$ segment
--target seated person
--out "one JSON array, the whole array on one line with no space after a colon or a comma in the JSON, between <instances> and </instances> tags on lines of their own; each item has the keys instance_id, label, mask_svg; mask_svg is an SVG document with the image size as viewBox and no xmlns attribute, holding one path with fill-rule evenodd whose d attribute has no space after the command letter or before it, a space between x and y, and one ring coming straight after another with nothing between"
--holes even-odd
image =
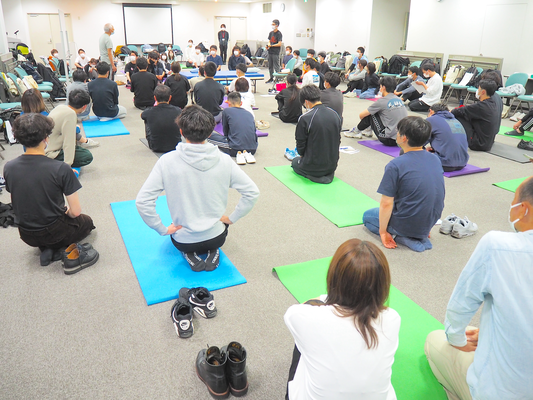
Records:
<instances>
[{"instance_id":1,"label":"seated person","mask_svg":"<svg viewBox=\"0 0 533 400\"><path fill-rule=\"evenodd\" d=\"M119 93L117 84L113 81L108 79L110 71L110 65L105 62L100 62L97 66L98 78L92 81L87 84L88 88L93 104L93 113L102 121L108 121L117 118L123 118L127 115L127 111L125 107L119 104L118 99Z\"/></svg>"},{"instance_id":2,"label":"seated person","mask_svg":"<svg viewBox=\"0 0 533 400\"><path fill-rule=\"evenodd\" d=\"M202 81L195 84L193 93L194 95L194 102L212 114L216 124L222 120L222 109L220 106L224 100L225 92L224 87L213 79L216 73L216 65L212 62L207 62L205 66L205 80Z\"/></svg>"},{"instance_id":3,"label":"seated person","mask_svg":"<svg viewBox=\"0 0 533 400\"><path fill-rule=\"evenodd\" d=\"M228 93L235 91L235 83L238 78L244 78L248 81L250 90L251 92L252 84L252 83L250 79L245 76L245 75L247 71L247 67L245 64L241 63L236 66L236 70L237 79L232 80L227 90Z\"/></svg>"},{"instance_id":4,"label":"seated person","mask_svg":"<svg viewBox=\"0 0 533 400\"><path fill-rule=\"evenodd\" d=\"M98 63L98 59L92 58L86 66L85 64L84 70L87 75L89 81L93 80L98 78L98 75L96 67Z\"/></svg>"},{"instance_id":5,"label":"seated person","mask_svg":"<svg viewBox=\"0 0 533 400\"><path fill-rule=\"evenodd\" d=\"M357 66L354 71L347 75L348 83L346 91L342 93L347 95L346 97L357 97L355 90L362 90L363 88L367 71L366 69L367 61L363 59L358 62Z\"/></svg>"},{"instance_id":6,"label":"seated person","mask_svg":"<svg viewBox=\"0 0 533 400\"><path fill-rule=\"evenodd\" d=\"M443 82L441 77L435 70L434 64L430 63L422 64L421 69L425 78L428 79L427 84L420 80L414 82L415 85L419 85L424 87L425 93L419 98L410 102L409 107L411 111L427 112L432 105L439 102L442 95L443 87Z\"/></svg>"},{"instance_id":7,"label":"seated person","mask_svg":"<svg viewBox=\"0 0 533 400\"><path fill-rule=\"evenodd\" d=\"M195 84L204 80L205 78L205 70L203 66L200 66L198 69L198 76L190 79L189 81L190 85L190 91L192 94Z\"/></svg>"},{"instance_id":8,"label":"seated person","mask_svg":"<svg viewBox=\"0 0 533 400\"><path fill-rule=\"evenodd\" d=\"M131 84L131 76L139 71L136 61L138 56L137 52L133 51L132 51L130 55L130 60L126 65L124 70L127 82L126 87L129 88Z\"/></svg>"},{"instance_id":9,"label":"seated person","mask_svg":"<svg viewBox=\"0 0 533 400\"><path fill-rule=\"evenodd\" d=\"M160 81L165 77L165 71L163 63L159 60L159 54L156 50L152 51L148 54L148 61L147 72L152 74L156 76L157 80Z\"/></svg>"},{"instance_id":10,"label":"seated person","mask_svg":"<svg viewBox=\"0 0 533 400\"><path fill-rule=\"evenodd\" d=\"M184 76L180 74L181 67L179 62L173 62L171 68L173 74L166 79L164 84L171 89L171 95L170 104L177 107L184 109L188 102L188 98L187 94L191 87L188 79Z\"/></svg>"},{"instance_id":11,"label":"seated person","mask_svg":"<svg viewBox=\"0 0 533 400\"><path fill-rule=\"evenodd\" d=\"M253 116L242 107L241 94L238 92L233 92L228 95L228 101L229 107L223 110L222 117L223 135L214 131L208 139L208 142L218 146L220 150L234 157L240 152L246 151L251 154L255 154L258 144L255 123Z\"/></svg>"},{"instance_id":12,"label":"seated person","mask_svg":"<svg viewBox=\"0 0 533 400\"><path fill-rule=\"evenodd\" d=\"M95 228L90 217L81 213L81 204L77 193L81 185L71 168L65 163L45 157L45 150L55 122L41 114L31 113L19 116L14 122L13 127L14 136L25 148L26 153L5 164L4 171L7 191L11 193L11 200L20 236L25 243L32 247L37 247L41 250L40 261L41 266L48 266L50 262L62 260L65 250L69 250L63 266L65 274L73 274L95 263L98 259L98 252L89 245L71 246L83 240ZM87 95L84 91L76 91Z\"/></svg>"},{"instance_id":13,"label":"seated person","mask_svg":"<svg viewBox=\"0 0 533 400\"><path fill-rule=\"evenodd\" d=\"M201 48L200 46L196 46L194 50L194 52L191 52L186 63L187 68L198 68L204 64L205 63L205 59L204 54L201 53Z\"/></svg>"},{"instance_id":14,"label":"seated person","mask_svg":"<svg viewBox=\"0 0 533 400\"><path fill-rule=\"evenodd\" d=\"M364 47L358 47L356 53L356 54L350 67L349 66L349 71L345 76L346 79L348 79L350 73L355 70L355 69L358 65L360 61L364 60L368 65L368 59L366 55L364 55L365 51Z\"/></svg>"},{"instance_id":15,"label":"seated person","mask_svg":"<svg viewBox=\"0 0 533 400\"><path fill-rule=\"evenodd\" d=\"M302 113L302 105L300 101L299 90L297 86L297 76L291 72L287 77L287 87L280 92L276 94L275 98L278 104L278 112L280 120L287 123L297 123Z\"/></svg>"},{"instance_id":16,"label":"seated person","mask_svg":"<svg viewBox=\"0 0 533 400\"><path fill-rule=\"evenodd\" d=\"M240 48L240 52L241 58L242 56L244 60L244 64L248 67L253 67L253 64L251 60L247 56L245 52L246 51L242 49L244 48Z\"/></svg>"},{"instance_id":17,"label":"seated person","mask_svg":"<svg viewBox=\"0 0 533 400\"><path fill-rule=\"evenodd\" d=\"M299 156L294 158L292 162L292 167L295 173L301 175L314 182L327 184L332 182L339 158L340 134L342 127L340 117L336 112L325 106L320 101L321 93L317 86L307 85L300 88L300 101L309 111L299 118L295 133L296 145Z\"/></svg>"},{"instance_id":18,"label":"seated person","mask_svg":"<svg viewBox=\"0 0 533 400\"><path fill-rule=\"evenodd\" d=\"M505 133L505 135L514 136L523 136L526 131L531 131L533 126L533 109L530 109L526 115L516 122L513 126L513 130ZM525 149L529 150L533 150L533 143L529 141L525 143Z\"/></svg>"},{"instance_id":19,"label":"seated person","mask_svg":"<svg viewBox=\"0 0 533 400\"><path fill-rule=\"evenodd\" d=\"M493 80L481 80L475 97L480 100L473 104L452 110L452 113L463 126L466 132L469 149L477 151L489 151L492 147L500 127L503 104L498 94L496 94L497 86Z\"/></svg>"},{"instance_id":20,"label":"seated person","mask_svg":"<svg viewBox=\"0 0 533 400\"><path fill-rule=\"evenodd\" d=\"M80 48L78 51L78 55L75 60L75 67L79 70L83 70L86 64L87 65L89 61L89 60L84 50Z\"/></svg>"},{"instance_id":21,"label":"seated person","mask_svg":"<svg viewBox=\"0 0 533 400\"><path fill-rule=\"evenodd\" d=\"M410 66L408 70L408 77L404 81L397 85L394 94L402 98L403 101L412 101L419 98L423 95L417 91L413 85L414 82L420 81L424 82L423 78L420 75L420 69L415 66Z\"/></svg>"},{"instance_id":22,"label":"seated person","mask_svg":"<svg viewBox=\"0 0 533 400\"><path fill-rule=\"evenodd\" d=\"M255 121L255 115L253 109L256 105L255 100L254 94L250 90L248 81L244 78L238 78L235 82L235 91L240 93L242 103L241 107L247 111L252 115Z\"/></svg>"},{"instance_id":23,"label":"seated person","mask_svg":"<svg viewBox=\"0 0 533 400\"><path fill-rule=\"evenodd\" d=\"M436 377L446 390L449 398L494 400L507 399L529 399L533 391L532 373L533 341L531 335L531 325L527 316L533 312L533 304L530 300L533 277L530 267L533 261L533 179L528 177L518 188L512 201L508 217L513 232L490 231L482 237L459 277L448 304L445 319L445 330L432 331L427 337L425 351L429 364ZM482 306L479 329L467 325ZM516 345L519 338L521 345Z\"/></svg>"},{"instance_id":24,"label":"seated person","mask_svg":"<svg viewBox=\"0 0 533 400\"><path fill-rule=\"evenodd\" d=\"M196 53L196 49L193 44L193 40L189 40L187 44L187 46L184 50L184 57L186 61L186 65L189 69L190 68L194 65L191 63L193 55Z\"/></svg>"},{"instance_id":25,"label":"seated person","mask_svg":"<svg viewBox=\"0 0 533 400\"><path fill-rule=\"evenodd\" d=\"M22 96L21 101L22 114L27 113L39 113L47 117L49 114L46 110L45 104L41 94L39 90L31 88L25 91Z\"/></svg>"},{"instance_id":26,"label":"seated person","mask_svg":"<svg viewBox=\"0 0 533 400\"><path fill-rule=\"evenodd\" d=\"M240 47L238 46L234 46L232 53L228 60L228 70L235 70L237 65L241 63L246 65L246 61L245 60L242 56L240 52Z\"/></svg>"},{"instance_id":27,"label":"seated person","mask_svg":"<svg viewBox=\"0 0 533 400\"><path fill-rule=\"evenodd\" d=\"M154 105L154 91L158 84L158 80L155 75L147 71L148 65L146 58L140 57L137 61L137 65L139 69L139 72L132 76L131 86L130 91L134 93L134 105L139 109L143 110Z\"/></svg>"},{"instance_id":28,"label":"seated person","mask_svg":"<svg viewBox=\"0 0 533 400\"><path fill-rule=\"evenodd\" d=\"M304 65L304 75L302 79L302 86L310 85L314 85L318 88L320 84L320 77L317 71L319 67L319 63L312 58L306 58Z\"/></svg>"},{"instance_id":29,"label":"seated person","mask_svg":"<svg viewBox=\"0 0 533 400\"><path fill-rule=\"evenodd\" d=\"M380 80L378 74L376 74L376 68L375 63L371 62L367 63L366 70L367 71L364 80L363 87L361 91L357 90L356 91L360 99L366 99L375 98L377 93L379 92L380 84Z\"/></svg>"},{"instance_id":30,"label":"seated person","mask_svg":"<svg viewBox=\"0 0 533 400\"><path fill-rule=\"evenodd\" d=\"M87 85L87 76L83 69L78 69L72 73L72 77L73 81L70 85L67 86L66 95L66 105L68 105L68 100L70 92L75 89L80 89L84 90L89 93ZM89 115L90 113L92 104L90 102L83 113L78 114L78 121L83 121L89 119Z\"/></svg>"},{"instance_id":31,"label":"seated person","mask_svg":"<svg viewBox=\"0 0 533 400\"><path fill-rule=\"evenodd\" d=\"M83 112L90 102L90 95L83 89L73 89L69 94L68 105L58 105L50 112L49 117L54 121L54 127L48 139L48 145L45 149L46 156L50 158L62 161L73 168L79 168L87 165L91 163L93 159L91 152L83 147L94 147L99 145L91 139L84 138L77 130L77 115ZM77 142L87 142L82 148ZM108 79L110 83L116 84Z\"/></svg>"},{"instance_id":32,"label":"seated person","mask_svg":"<svg viewBox=\"0 0 533 400\"><path fill-rule=\"evenodd\" d=\"M192 104L183 110L177 122L185 142L179 143L175 151L163 155L157 162L148 178L139 192L136 201L137 208L145 223L161 235L171 235L171 241L178 250L182 252L193 271L211 271L217 268L220 260L219 248L224 244L228 231L228 226L236 222L250 211L257 200L260 191L254 183L229 156L220 152L217 147L205 141L212 134L215 124L212 114L198 106ZM165 191L172 221L169 227L164 226L155 208L156 198ZM229 217L225 215L229 188L236 188L242 196L234 211ZM206 67L210 64L216 72L216 64L209 62ZM207 254L205 261L197 255Z\"/></svg>"},{"instance_id":33,"label":"seated person","mask_svg":"<svg viewBox=\"0 0 533 400\"><path fill-rule=\"evenodd\" d=\"M330 263L326 280L327 294L307 302L290 306L283 318L295 341L292 363L289 373L286 400L310 399L309 394L313 393L313 398L328 399L397 399L391 381L391 368L398 345L401 319L396 311L386 306L391 284L390 269L386 258L382 251L372 243L353 238L341 244Z\"/></svg>"},{"instance_id":34,"label":"seated person","mask_svg":"<svg viewBox=\"0 0 533 400\"><path fill-rule=\"evenodd\" d=\"M426 148L427 150L435 153L441 161L444 172L449 172L463 169L467 164L469 159L467 138L463 126L448 109L447 106L441 103L437 103L430 107L430 109L427 120L432 126L431 136L429 141L431 146Z\"/></svg>"},{"instance_id":35,"label":"seated person","mask_svg":"<svg viewBox=\"0 0 533 400\"><path fill-rule=\"evenodd\" d=\"M160 54L160 61L163 66L164 72L164 76L168 76L171 70L171 65L169 61L168 62L168 57L166 52Z\"/></svg>"},{"instance_id":36,"label":"seated person","mask_svg":"<svg viewBox=\"0 0 533 400\"><path fill-rule=\"evenodd\" d=\"M315 57L315 55L316 53L314 49L308 49L306 57L306 59L312 58L313 59L316 61L318 60Z\"/></svg>"},{"instance_id":37,"label":"seated person","mask_svg":"<svg viewBox=\"0 0 533 400\"><path fill-rule=\"evenodd\" d=\"M217 71L220 71L222 66L224 64L221 56L217 55L217 49L218 49L216 45L211 45L210 48L210 54L209 54L206 59L206 63L210 61L215 63L217 67Z\"/></svg>"},{"instance_id":38,"label":"seated person","mask_svg":"<svg viewBox=\"0 0 533 400\"><path fill-rule=\"evenodd\" d=\"M300 77L303 73L303 67L304 61L300 56L300 51L298 50L294 50L293 52L293 56L296 60L296 62L294 66L293 73L298 77Z\"/></svg>"},{"instance_id":39,"label":"seated person","mask_svg":"<svg viewBox=\"0 0 533 400\"><path fill-rule=\"evenodd\" d=\"M171 90L168 86L162 85L158 85L154 91L154 98L158 105L148 108L140 114L145 123L146 138L148 142L150 149L156 152L166 153L175 149L177 145L181 140L179 129L176 123L176 118L181 114L181 109L169 103L171 99Z\"/></svg>"},{"instance_id":40,"label":"seated person","mask_svg":"<svg viewBox=\"0 0 533 400\"><path fill-rule=\"evenodd\" d=\"M383 96L370 105L367 110L362 111L359 116L361 120L359 124L349 132L344 132L344 136L361 139L363 134L368 137L372 137L374 131L379 141L388 146L396 146L397 125L402 119L408 115L406 108L400 98L392 93L395 87L395 79L391 77L381 77L379 90Z\"/></svg>"},{"instance_id":41,"label":"seated person","mask_svg":"<svg viewBox=\"0 0 533 400\"><path fill-rule=\"evenodd\" d=\"M50 68L54 71L58 73L60 73L59 68L59 53L57 49L52 49L50 53L52 54L49 57L48 55L49 64Z\"/></svg>"},{"instance_id":42,"label":"seated person","mask_svg":"<svg viewBox=\"0 0 533 400\"><path fill-rule=\"evenodd\" d=\"M326 73L331 72L331 70L327 62L325 61L326 57L326 52L324 51L322 51L318 53L318 61L320 65L319 70L320 73L325 76Z\"/></svg>"},{"instance_id":43,"label":"seated person","mask_svg":"<svg viewBox=\"0 0 533 400\"><path fill-rule=\"evenodd\" d=\"M398 124L397 143L405 153L394 159L387 164L378 192L382 195L379 208L374 208L366 211L363 216L363 223L370 232L380 236L383 244L386 248L393 249L397 247L397 243L404 245L417 252L421 252L431 249L432 245L428 237L432 228L441 216L444 205L445 186L441 161L433 154L424 150L423 145L430 139L431 127L430 123L419 117L409 116L401 120Z\"/></svg>"},{"instance_id":44,"label":"seated person","mask_svg":"<svg viewBox=\"0 0 533 400\"><path fill-rule=\"evenodd\" d=\"M291 46L286 46L286 54L283 58L282 63L282 69L285 69L288 62L289 61L293 58L292 51L293 51Z\"/></svg>"},{"instance_id":45,"label":"seated person","mask_svg":"<svg viewBox=\"0 0 533 400\"><path fill-rule=\"evenodd\" d=\"M321 91L321 101L323 105L332 109L337 112L340 117L342 122L343 116L343 107L344 99L341 91L336 89L340 83L340 79L339 75L335 73L330 71L325 74L325 90Z\"/></svg>"}]
</instances>

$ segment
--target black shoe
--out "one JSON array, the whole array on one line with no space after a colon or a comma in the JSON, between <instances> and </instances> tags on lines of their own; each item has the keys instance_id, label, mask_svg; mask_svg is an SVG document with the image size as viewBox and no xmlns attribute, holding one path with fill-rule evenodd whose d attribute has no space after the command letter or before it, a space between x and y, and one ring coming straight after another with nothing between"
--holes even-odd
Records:
<instances>
[{"instance_id":1,"label":"black shoe","mask_svg":"<svg viewBox=\"0 0 533 400\"><path fill-rule=\"evenodd\" d=\"M215 250L210 250L208 251L207 256L205 260L205 270L208 271L212 271L216 269L219 265L220 259L220 251L218 248Z\"/></svg>"},{"instance_id":2,"label":"black shoe","mask_svg":"<svg viewBox=\"0 0 533 400\"><path fill-rule=\"evenodd\" d=\"M40 256L40 265L43 266L48 266L51 262L54 254L54 250L50 248L46 248L42 250Z\"/></svg>"},{"instance_id":3,"label":"black shoe","mask_svg":"<svg viewBox=\"0 0 533 400\"><path fill-rule=\"evenodd\" d=\"M65 258L63 260L63 265L64 273L68 275L76 273L87 267L91 266L97 262L99 258L99 253L95 249L85 250L81 247L77 247Z\"/></svg>"},{"instance_id":4,"label":"black shoe","mask_svg":"<svg viewBox=\"0 0 533 400\"><path fill-rule=\"evenodd\" d=\"M517 147L520 149L526 150L533 151L533 142L529 141L526 141L522 139L518 144Z\"/></svg>"},{"instance_id":5,"label":"black shoe","mask_svg":"<svg viewBox=\"0 0 533 400\"><path fill-rule=\"evenodd\" d=\"M196 362L196 371L199 378L207 387L211 396L216 399L224 399L228 398L230 392L225 370L226 368L227 357L226 353L221 353L218 347L213 346L207 349L202 349L198 354Z\"/></svg>"},{"instance_id":6,"label":"black shoe","mask_svg":"<svg viewBox=\"0 0 533 400\"><path fill-rule=\"evenodd\" d=\"M82 249L86 251L87 251L93 248L91 244L89 243L80 244L76 243L74 243L72 244L62 251L62 258L64 259L75 249L80 247Z\"/></svg>"},{"instance_id":7,"label":"black shoe","mask_svg":"<svg viewBox=\"0 0 533 400\"><path fill-rule=\"evenodd\" d=\"M174 304L171 311L171 317L173 321L177 335L181 338L188 338L192 336L194 332L193 319L193 313L191 305L188 302L181 298L178 298Z\"/></svg>"},{"instance_id":8,"label":"black shoe","mask_svg":"<svg viewBox=\"0 0 533 400\"><path fill-rule=\"evenodd\" d=\"M271 79L268 80L264 83L268 84L273 82L273 81L272 77Z\"/></svg>"},{"instance_id":9,"label":"black shoe","mask_svg":"<svg viewBox=\"0 0 533 400\"><path fill-rule=\"evenodd\" d=\"M514 136L522 136L525 134L521 132L517 132L516 130L511 130L513 131L506 132L505 135Z\"/></svg>"},{"instance_id":10,"label":"black shoe","mask_svg":"<svg viewBox=\"0 0 533 400\"><path fill-rule=\"evenodd\" d=\"M247 356L245 348L241 346L241 344L237 342L231 342L228 346L221 347L221 353L227 353L226 372L231 394L236 397L241 397L247 394L248 388L248 384L246 370L246 360Z\"/></svg>"},{"instance_id":11,"label":"black shoe","mask_svg":"<svg viewBox=\"0 0 533 400\"><path fill-rule=\"evenodd\" d=\"M204 260L202 260L195 252L191 252L187 253L183 252L182 253L185 259L189 264L191 268L194 272L199 272L205 270L206 265L205 264Z\"/></svg>"},{"instance_id":12,"label":"black shoe","mask_svg":"<svg viewBox=\"0 0 533 400\"><path fill-rule=\"evenodd\" d=\"M179 297L183 299L189 303L198 314L204 318L214 318L217 314L217 310L213 295L209 291L206 287L200 287L189 289L185 287L180 289L179 293Z\"/></svg>"}]
</instances>

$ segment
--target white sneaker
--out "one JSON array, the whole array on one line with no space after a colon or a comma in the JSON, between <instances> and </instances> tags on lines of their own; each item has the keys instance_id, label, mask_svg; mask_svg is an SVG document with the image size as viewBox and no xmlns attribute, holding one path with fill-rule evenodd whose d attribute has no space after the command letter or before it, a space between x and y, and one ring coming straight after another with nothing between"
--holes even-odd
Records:
<instances>
[{"instance_id":1,"label":"white sneaker","mask_svg":"<svg viewBox=\"0 0 533 400\"><path fill-rule=\"evenodd\" d=\"M439 232L442 234L448 235L452 232L454 224L458 221L459 218L454 214L450 214L452 215L448 215L444 220L443 218Z\"/></svg>"},{"instance_id":2,"label":"white sneaker","mask_svg":"<svg viewBox=\"0 0 533 400\"><path fill-rule=\"evenodd\" d=\"M344 97L351 98L357 97L357 94L354 91L344 94Z\"/></svg>"},{"instance_id":3,"label":"white sneaker","mask_svg":"<svg viewBox=\"0 0 533 400\"><path fill-rule=\"evenodd\" d=\"M246 162L251 164L256 163L256 160L254 156L250 153L245 150L242 153Z\"/></svg>"},{"instance_id":4,"label":"white sneaker","mask_svg":"<svg viewBox=\"0 0 533 400\"><path fill-rule=\"evenodd\" d=\"M239 151L236 156L236 163L239 165L244 165L246 164L246 160L244 154L240 151Z\"/></svg>"},{"instance_id":5,"label":"white sneaker","mask_svg":"<svg viewBox=\"0 0 533 400\"><path fill-rule=\"evenodd\" d=\"M371 127L369 127L362 131L362 133L363 135L370 138L371 137L373 136L373 131Z\"/></svg>"},{"instance_id":6,"label":"white sneaker","mask_svg":"<svg viewBox=\"0 0 533 400\"><path fill-rule=\"evenodd\" d=\"M521 114L523 113L517 112L511 117L510 116L510 120L516 122L521 119Z\"/></svg>"},{"instance_id":7,"label":"white sneaker","mask_svg":"<svg viewBox=\"0 0 533 400\"><path fill-rule=\"evenodd\" d=\"M89 148L96 147L100 146L100 143L97 141L90 138L87 138L87 142L83 143L80 143L80 146L84 148Z\"/></svg>"},{"instance_id":8,"label":"white sneaker","mask_svg":"<svg viewBox=\"0 0 533 400\"><path fill-rule=\"evenodd\" d=\"M361 131L359 131L355 126L353 129L347 132L343 132L344 136L350 138L362 139L362 136Z\"/></svg>"},{"instance_id":9,"label":"white sneaker","mask_svg":"<svg viewBox=\"0 0 533 400\"><path fill-rule=\"evenodd\" d=\"M456 223L453 226L451 236L455 238L462 238L474 235L478 230L478 225L471 221L470 222L466 216L464 219L458 219Z\"/></svg>"}]
</instances>

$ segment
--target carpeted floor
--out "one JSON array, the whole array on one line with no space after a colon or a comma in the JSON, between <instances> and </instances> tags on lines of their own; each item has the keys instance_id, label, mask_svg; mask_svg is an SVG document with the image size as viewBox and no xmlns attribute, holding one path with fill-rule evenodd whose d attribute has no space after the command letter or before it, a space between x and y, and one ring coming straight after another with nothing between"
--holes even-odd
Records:
<instances>
[{"instance_id":1,"label":"carpeted floor","mask_svg":"<svg viewBox=\"0 0 533 400\"><path fill-rule=\"evenodd\" d=\"M144 125L127 89L120 87L120 103L128 109L128 115L123 121L132 135L98 138L101 146L92 150L94 162L82 169L80 197L83 211L93 218L97 229L88 239L101 254L97 264L73 276L64 276L60 262L43 268L39 266L38 250L24 245L14 228L1 229L0 308L0 399L209 399L208 391L194 373L194 361L199 350L207 345L223 346L235 339L248 349L249 399L282 399L294 343L282 320L285 310L296 301L271 272L273 267L331 256L340 244L350 238L356 237L379 244L390 262L394 285L439 320L443 321L447 303L458 276L482 235L491 230L508 230L507 215L513 194L491 185L497 182L531 175L532 165L512 162L486 153L471 152L470 164L492 168L488 173L446 179L446 204L443 217L451 213L467 217L479 224L479 234L460 240L438 234L438 227L432 230L433 250L419 254L402 247L395 250L384 250L379 240L362 226L338 228L303 201L265 170L266 166L286 165L288 161L283 156L286 147L294 148L294 125L283 123L269 114L276 109L274 97L262 97L270 86L258 83L256 118L270 121L269 137L260 138L256 164L241 167L260 187L260 199L250 214L231 227L224 251L246 278L247 284L214 292L218 310L218 316L211 320L195 319L196 332L191 339L178 339L170 318L171 302L146 306L109 204L113 202L133 199L158 159L138 139L144 137ZM341 143L360 150L356 155L342 154L336 176L376 200L380 198L376 191L389 157L357 144L356 140L343 137ZM372 103L366 100L345 99L344 126L352 128L358 121L358 114ZM2 152L7 162L22 153L21 145L13 145ZM516 145L516 139L497 136L496 141ZM230 198L228 209L232 209L239 198L235 191ZM0 194L0 202L10 203L9 193Z\"/></svg>"}]
</instances>

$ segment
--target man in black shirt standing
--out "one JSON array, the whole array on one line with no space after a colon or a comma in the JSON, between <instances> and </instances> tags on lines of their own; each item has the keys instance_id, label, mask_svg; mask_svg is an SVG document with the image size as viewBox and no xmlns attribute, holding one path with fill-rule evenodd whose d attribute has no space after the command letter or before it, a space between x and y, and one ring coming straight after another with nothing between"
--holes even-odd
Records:
<instances>
[{"instance_id":1,"label":"man in black shirt standing","mask_svg":"<svg viewBox=\"0 0 533 400\"><path fill-rule=\"evenodd\" d=\"M265 83L269 83L273 82L273 74L280 71L280 50L282 43L282 33L278 30L279 24L279 20L276 19L272 21L272 28L273 30L269 33L268 38L269 44L266 46L268 50L268 63L269 67L270 79Z\"/></svg>"},{"instance_id":2,"label":"man in black shirt standing","mask_svg":"<svg viewBox=\"0 0 533 400\"><path fill-rule=\"evenodd\" d=\"M226 30L226 25L222 24L220 28L222 29L218 32L218 37L221 56L224 64L226 63L227 57L227 50L229 42L229 34Z\"/></svg>"},{"instance_id":3,"label":"man in black shirt standing","mask_svg":"<svg viewBox=\"0 0 533 400\"><path fill-rule=\"evenodd\" d=\"M339 158L340 133L342 128L341 119L336 112L322 104L320 100L321 96L320 90L315 85L306 85L300 91L300 99L302 103L309 111L300 117L297 125L295 134L297 151L300 156L293 159L292 166L294 172L305 177L314 182L327 184L332 182Z\"/></svg>"},{"instance_id":4,"label":"man in black shirt standing","mask_svg":"<svg viewBox=\"0 0 533 400\"><path fill-rule=\"evenodd\" d=\"M194 96L194 102L212 114L216 124L222 120L222 109L220 106L224 100L225 91L224 87L213 79L217 71L217 67L215 63L210 61L205 64L205 80L196 83L193 90Z\"/></svg>"}]
</instances>

